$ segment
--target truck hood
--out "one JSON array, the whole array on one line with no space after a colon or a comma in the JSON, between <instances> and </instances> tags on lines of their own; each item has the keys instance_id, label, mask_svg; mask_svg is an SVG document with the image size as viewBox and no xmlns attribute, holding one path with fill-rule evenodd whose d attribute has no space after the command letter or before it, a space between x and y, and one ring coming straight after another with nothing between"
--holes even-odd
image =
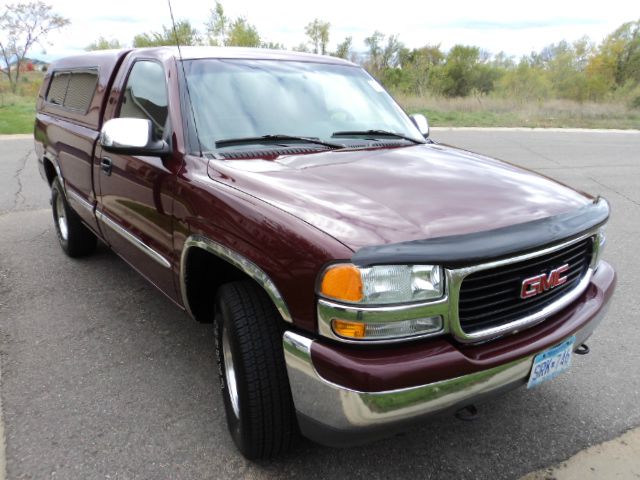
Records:
<instances>
[{"instance_id":1,"label":"truck hood","mask_svg":"<svg viewBox=\"0 0 640 480\"><path fill-rule=\"evenodd\" d=\"M382 245L415 240L480 232L561 214L589 203L590 198L543 176L503 162L442 145L427 144L406 147L362 150L332 151L311 154L280 156L273 160L260 159L244 160L210 160L207 171L212 179L243 191L279 208L324 231L355 251L365 246Z\"/></svg>"}]
</instances>

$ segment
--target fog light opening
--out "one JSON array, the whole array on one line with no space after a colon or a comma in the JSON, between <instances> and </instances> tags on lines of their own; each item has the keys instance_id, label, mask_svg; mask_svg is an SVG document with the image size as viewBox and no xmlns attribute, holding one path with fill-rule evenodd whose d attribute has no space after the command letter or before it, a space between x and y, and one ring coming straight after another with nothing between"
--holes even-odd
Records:
<instances>
[{"instance_id":1,"label":"fog light opening","mask_svg":"<svg viewBox=\"0 0 640 480\"><path fill-rule=\"evenodd\" d=\"M429 333L435 333L442 330L442 316L430 317L388 322L365 322L349 321L341 319L333 319L331 323L334 333L340 337L357 340L379 340L401 338L423 335Z\"/></svg>"}]
</instances>

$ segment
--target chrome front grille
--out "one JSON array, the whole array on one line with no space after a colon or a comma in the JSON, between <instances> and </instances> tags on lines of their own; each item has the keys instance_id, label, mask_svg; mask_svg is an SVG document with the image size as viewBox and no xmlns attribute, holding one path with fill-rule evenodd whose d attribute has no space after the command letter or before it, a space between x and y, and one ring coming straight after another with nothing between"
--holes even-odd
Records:
<instances>
[{"instance_id":1,"label":"chrome front grille","mask_svg":"<svg viewBox=\"0 0 640 480\"><path fill-rule=\"evenodd\" d=\"M593 237L588 237L557 249L540 255L527 256L522 260L476 271L464 277L460 286L458 297L458 325L462 334L470 337L482 336L483 332L509 330L509 326L517 323L523 319L530 318L560 300L578 287L588 274L593 254ZM562 275L567 277L566 282L530 298L523 299L520 295L523 280L540 274L544 274L565 264L569 265L569 269Z\"/></svg>"}]
</instances>

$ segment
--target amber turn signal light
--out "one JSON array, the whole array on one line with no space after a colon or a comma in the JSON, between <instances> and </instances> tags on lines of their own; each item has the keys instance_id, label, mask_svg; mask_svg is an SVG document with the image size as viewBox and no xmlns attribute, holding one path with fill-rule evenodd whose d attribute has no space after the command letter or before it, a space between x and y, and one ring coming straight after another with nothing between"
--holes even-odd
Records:
<instances>
[{"instance_id":1,"label":"amber turn signal light","mask_svg":"<svg viewBox=\"0 0 640 480\"><path fill-rule=\"evenodd\" d=\"M350 338L364 338L366 329L366 325L362 323L355 322L351 322L347 321L334 319L332 322L332 326L335 333L343 337Z\"/></svg>"},{"instance_id":2,"label":"amber turn signal light","mask_svg":"<svg viewBox=\"0 0 640 480\"><path fill-rule=\"evenodd\" d=\"M321 285L320 292L323 296L339 300L350 302L358 302L362 300L363 296L363 289L360 271L354 265L348 264L331 266L325 273Z\"/></svg>"}]
</instances>

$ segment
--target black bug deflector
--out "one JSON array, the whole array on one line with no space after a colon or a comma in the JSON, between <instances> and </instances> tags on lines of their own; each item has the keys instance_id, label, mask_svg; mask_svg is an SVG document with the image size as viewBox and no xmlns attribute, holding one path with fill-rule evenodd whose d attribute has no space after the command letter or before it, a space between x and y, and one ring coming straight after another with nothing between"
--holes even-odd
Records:
<instances>
[{"instance_id":1,"label":"black bug deflector","mask_svg":"<svg viewBox=\"0 0 640 480\"><path fill-rule=\"evenodd\" d=\"M376 264L407 264L430 263L451 267L455 267L503 257L536 249L564 240L568 240L601 225L607 221L610 211L608 202L604 198L598 197L592 202L570 212L521 224L466 235L450 236L362 248L353 255L351 261L356 265L363 267Z\"/></svg>"}]
</instances>

